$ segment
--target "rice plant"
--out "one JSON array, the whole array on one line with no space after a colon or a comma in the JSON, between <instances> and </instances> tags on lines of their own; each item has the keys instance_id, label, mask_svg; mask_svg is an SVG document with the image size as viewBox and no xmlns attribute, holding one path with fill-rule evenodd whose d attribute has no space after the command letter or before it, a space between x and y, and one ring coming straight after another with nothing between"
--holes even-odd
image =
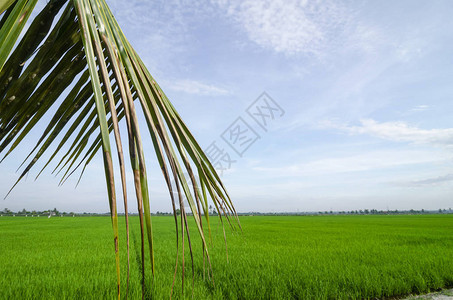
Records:
<instances>
[{"instance_id":1,"label":"rice plant","mask_svg":"<svg viewBox=\"0 0 453 300\"><path fill-rule=\"evenodd\" d=\"M245 232L238 234L228 231L228 262L223 251L223 230L218 218L211 220L213 244L211 248L215 285L203 278L202 253L195 250L196 269L194 286L186 284L182 295L181 278L181 268L179 268L173 295L177 299L200 299L403 299L410 294L422 294L442 288L453 288L453 238L451 234L453 227L453 214L437 215L334 215L312 216L239 216ZM0 299L112 299L117 295L111 287L116 285L114 257L111 252L110 235L111 230L107 217L83 217L43 218L7 217L0 217ZM156 260L156 279L151 288L146 290L145 296L154 299L169 299L173 279L174 265L173 240L168 238L175 230L171 216L157 216L153 218ZM139 216L131 216L131 280L129 288L129 298L136 299L141 297L140 274L140 245ZM125 249L125 235L121 237L121 250ZM125 224L121 215L119 227L124 230ZM189 219L189 227L195 229L194 221ZM191 273L185 275L187 282L191 281ZM119 255L125 260L126 250ZM126 289L126 282L122 281L122 288ZM193 240L199 242L198 234ZM122 274L127 272L123 267Z\"/></svg>"},{"instance_id":2,"label":"rice plant","mask_svg":"<svg viewBox=\"0 0 453 300\"><path fill-rule=\"evenodd\" d=\"M154 274L155 262L145 155L136 111L142 111L147 125L146 131L152 139L154 151L166 182L173 209L176 229L176 252L184 254L185 242L187 238L191 259L193 264L192 246L188 224L188 212L183 208L183 194L187 200L202 244L203 254L211 271L211 264L204 232L210 232L208 201L212 201L223 224L225 218L229 224L239 224L235 209L225 188L213 167L175 109L126 38L104 0L50 0L31 22L26 31L22 32L38 0L1 0L0 7L0 153L4 154L3 159L11 154L37 124L45 121L44 116L51 111L55 111L35 145L21 165L22 171L14 187L36 164L48 151L50 155L37 177L53 162L53 171L61 176L61 184L79 169L81 175L98 151L102 152L115 246L117 282L117 294L120 298L120 265L118 221L112 145L109 134L113 133L119 165L124 209L126 213L127 279L129 284L129 230L126 170L120 126L125 126L127 130L128 153L134 178L134 186L140 223L142 294L145 289L145 250L148 254L150 274ZM179 206L181 212L179 220L175 212ZM182 250L177 246L182 239ZM189 174L189 179L185 178L184 173Z\"/></svg>"}]
</instances>

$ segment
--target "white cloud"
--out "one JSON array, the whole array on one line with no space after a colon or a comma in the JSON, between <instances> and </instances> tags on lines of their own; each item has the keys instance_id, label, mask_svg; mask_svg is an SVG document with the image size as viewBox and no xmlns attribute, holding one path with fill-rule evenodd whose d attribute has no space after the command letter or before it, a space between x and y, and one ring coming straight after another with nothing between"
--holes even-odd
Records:
<instances>
[{"instance_id":1,"label":"white cloud","mask_svg":"<svg viewBox=\"0 0 453 300\"><path fill-rule=\"evenodd\" d=\"M421 129L414 126L411 126L404 122L399 121L393 122L384 122L380 123L371 119L363 119L360 126L352 126L337 124L327 121L320 124L322 128L335 128L350 134L365 134L388 140L400 142L409 142L417 144L426 144L446 146L453 146L453 128L437 129Z\"/></svg>"},{"instance_id":2,"label":"white cloud","mask_svg":"<svg viewBox=\"0 0 453 300\"><path fill-rule=\"evenodd\" d=\"M153 74L160 72L165 73L184 70L191 63L186 61L186 55L195 48L194 37L196 33L194 30L194 24L205 16L212 13L212 5L206 5L207 0L199 1L161 0L150 1L134 0L128 1L112 1L108 3L126 36Z\"/></svg>"},{"instance_id":3,"label":"white cloud","mask_svg":"<svg viewBox=\"0 0 453 300\"><path fill-rule=\"evenodd\" d=\"M254 0L238 1L221 1L216 1L244 30L247 34L250 40L265 48L269 48L279 53L292 54L298 53L311 54L319 56L326 45L336 34L337 29L345 23L348 15L343 7L336 2L332 1L307 1L285 0L272 0L258 1Z\"/></svg>"},{"instance_id":4,"label":"white cloud","mask_svg":"<svg viewBox=\"0 0 453 300\"><path fill-rule=\"evenodd\" d=\"M267 172L276 177L309 176L367 171L380 170L412 165L439 163L449 161L449 158L438 154L434 155L432 151L419 151L414 150L400 151L383 150L381 151L373 151L354 155L344 156L328 157L312 161L277 167L266 168L264 167L256 167L252 169L262 172Z\"/></svg>"},{"instance_id":5,"label":"white cloud","mask_svg":"<svg viewBox=\"0 0 453 300\"><path fill-rule=\"evenodd\" d=\"M395 182L389 183L394 186L413 187L419 187L434 186L448 182L453 181L453 174L448 174L446 175L438 176L436 177L418 180L406 181Z\"/></svg>"},{"instance_id":6,"label":"white cloud","mask_svg":"<svg viewBox=\"0 0 453 300\"><path fill-rule=\"evenodd\" d=\"M418 105L414 107L410 110L413 112L416 112L425 111L429 109L431 107L428 105Z\"/></svg>"},{"instance_id":7,"label":"white cloud","mask_svg":"<svg viewBox=\"0 0 453 300\"><path fill-rule=\"evenodd\" d=\"M166 84L168 88L173 90L180 91L191 94L203 95L212 96L222 95L226 95L230 93L229 91L223 88L218 87L214 85L208 84L193 80L185 79L184 80L180 80L169 82Z\"/></svg>"}]
</instances>

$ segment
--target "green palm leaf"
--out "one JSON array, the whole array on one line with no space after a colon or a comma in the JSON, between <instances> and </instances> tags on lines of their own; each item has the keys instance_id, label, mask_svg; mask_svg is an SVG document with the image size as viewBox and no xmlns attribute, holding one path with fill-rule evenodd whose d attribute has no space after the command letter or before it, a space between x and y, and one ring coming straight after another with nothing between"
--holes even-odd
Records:
<instances>
[{"instance_id":1,"label":"green palm leaf","mask_svg":"<svg viewBox=\"0 0 453 300\"><path fill-rule=\"evenodd\" d=\"M118 298L120 293L119 235L112 146L110 136L113 131L120 171L125 211L128 260L126 297L129 284L129 225L127 212L126 169L120 129L120 125L126 126L127 132L128 151L134 178L134 185L140 221L142 265L142 292L145 287L145 252L149 250L151 274L154 274L154 262L151 214L145 158L137 114L136 104L144 114L148 132L152 140L156 156L168 188L175 218L176 234L176 258L175 277L178 264L179 239L182 238L183 278L184 274L184 249L186 235L193 265L192 247L187 215L182 200L185 195L202 242L203 256L210 262L204 228L211 232L208 211L208 200L213 201L223 225L222 214L233 228L232 216L240 227L236 212L230 198L217 173L175 109L127 40L104 0L51 0L34 19L21 39L21 32L35 5L37 0L2 0L0 5L0 151L4 158L13 152L52 108L56 108L50 121L35 145L20 167L24 167L14 187L35 165L49 149L51 145L56 145L37 177L52 162L57 163L53 171L62 175L61 184L83 165L80 176L98 151L102 151L114 239L116 263ZM178 205L181 212L181 220L175 216ZM61 13L58 21L52 26L53 20ZM65 153L62 149L65 145L70 147ZM204 214L206 222L205 228L202 218ZM70 137L74 137L73 143L69 143ZM59 156L59 163L53 160Z\"/></svg>"}]
</instances>

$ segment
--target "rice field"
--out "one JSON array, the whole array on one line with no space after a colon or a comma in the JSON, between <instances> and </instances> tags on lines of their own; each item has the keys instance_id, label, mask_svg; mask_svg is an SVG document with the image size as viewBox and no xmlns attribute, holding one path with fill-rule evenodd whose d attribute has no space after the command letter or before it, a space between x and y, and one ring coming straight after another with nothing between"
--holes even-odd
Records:
<instances>
[{"instance_id":1,"label":"rice field","mask_svg":"<svg viewBox=\"0 0 453 300\"><path fill-rule=\"evenodd\" d=\"M343 216L254 216L240 217L243 233L235 232L227 228L228 263L226 256L223 232L218 221L211 221L213 245L209 248L214 274L214 284L204 274L200 243L193 227L192 234L195 262L193 283L191 265L186 243L184 294L181 287L181 254L179 258L178 273L172 298L217 299L336 299L389 298L432 291L440 288L453 286L453 215ZM79 217L49 218L0 217L0 299L113 299L116 295L116 280L111 226L109 217ZM162 299L169 298L173 279L176 249L175 230L172 216L153 217L153 229L155 234L156 274L152 281L149 262L147 266L147 298ZM128 294L129 299L141 299L138 217L132 217L130 268L131 278ZM122 279L126 278L126 264L125 237L123 233L122 248ZM122 295L126 292L126 280L123 280Z\"/></svg>"}]
</instances>

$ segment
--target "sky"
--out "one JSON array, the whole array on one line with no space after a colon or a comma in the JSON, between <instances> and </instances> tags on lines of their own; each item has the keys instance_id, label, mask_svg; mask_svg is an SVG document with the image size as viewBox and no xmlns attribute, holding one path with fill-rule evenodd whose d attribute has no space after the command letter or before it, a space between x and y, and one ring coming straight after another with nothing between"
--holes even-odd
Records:
<instances>
[{"instance_id":1,"label":"sky","mask_svg":"<svg viewBox=\"0 0 453 300\"><path fill-rule=\"evenodd\" d=\"M238 212L258 211L269 212L337 211L367 209L435 209L452 207L453 185L453 41L453 5L451 1L380 1L206 0L124 1L107 1L127 37L207 153L219 160L216 164ZM103 173L102 158L99 154L88 168L79 186L75 189L76 177L58 188L58 180L48 171L34 182L38 168L0 204L0 208L38 210L53 208L66 211L105 212L109 210ZM152 211L171 211L170 200L158 166L153 156L151 140L145 138L148 163ZM16 169L36 140L36 136L27 140L16 154L0 164L0 195L5 195L18 176ZM238 128L244 134L240 137L232 133ZM130 184L131 200L134 193Z\"/></svg>"}]
</instances>

